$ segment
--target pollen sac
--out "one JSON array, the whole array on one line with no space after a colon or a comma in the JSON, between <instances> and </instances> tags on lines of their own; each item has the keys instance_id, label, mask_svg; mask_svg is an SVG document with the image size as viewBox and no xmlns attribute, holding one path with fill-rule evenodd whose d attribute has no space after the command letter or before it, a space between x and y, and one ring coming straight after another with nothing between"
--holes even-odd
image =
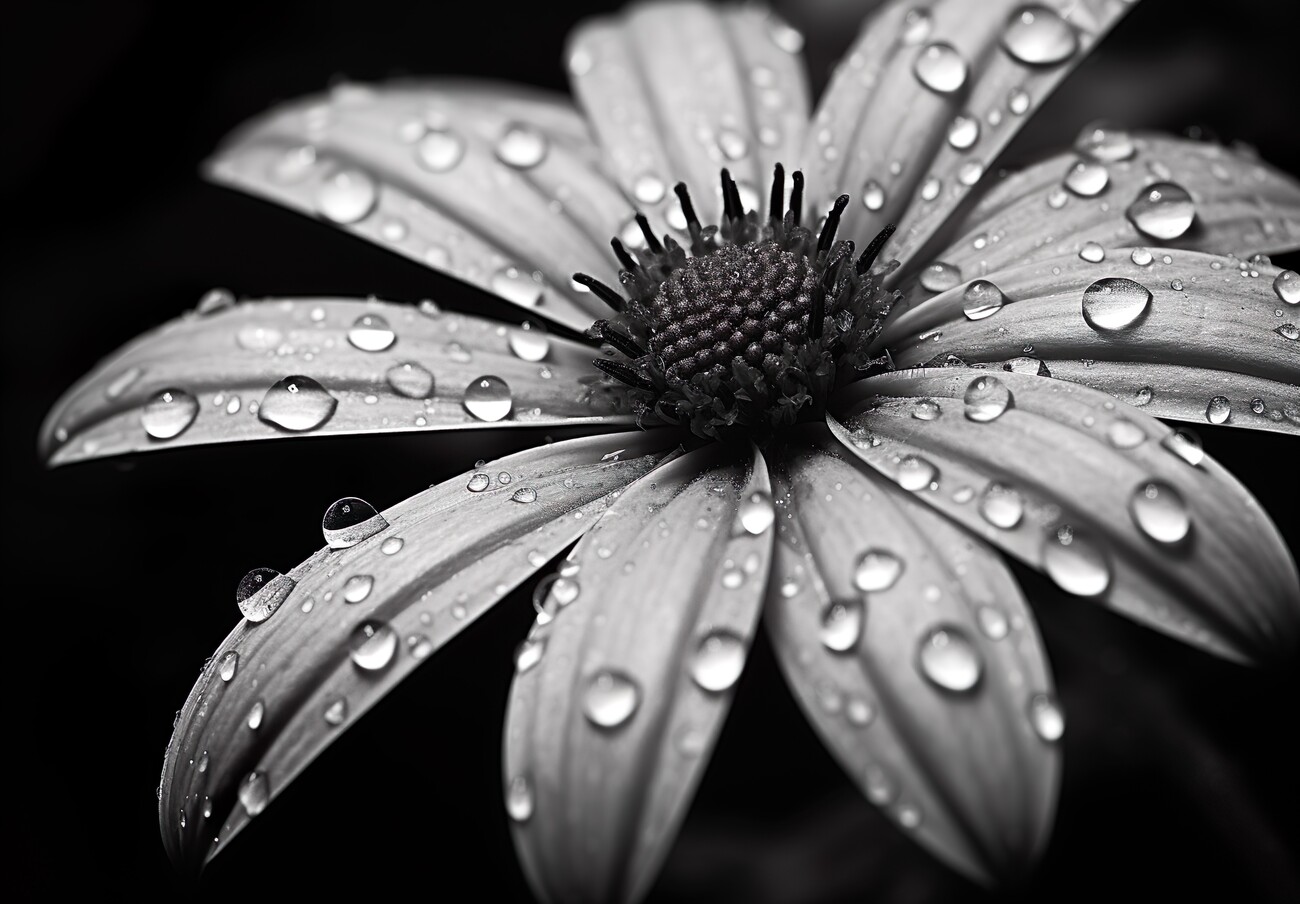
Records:
<instances>
[{"instance_id":1,"label":"pollen sac","mask_svg":"<svg viewBox=\"0 0 1300 904\"><path fill-rule=\"evenodd\" d=\"M804 257L785 251L772 241L741 246L726 245L710 256L691 259L687 266L672 273L660 288L653 310L658 319L651 337L651 352L661 358L669 383L686 383L697 374L725 374L737 360L778 377L782 352L787 342L798 346L806 341L814 293L819 292L816 276Z\"/></svg>"}]
</instances>

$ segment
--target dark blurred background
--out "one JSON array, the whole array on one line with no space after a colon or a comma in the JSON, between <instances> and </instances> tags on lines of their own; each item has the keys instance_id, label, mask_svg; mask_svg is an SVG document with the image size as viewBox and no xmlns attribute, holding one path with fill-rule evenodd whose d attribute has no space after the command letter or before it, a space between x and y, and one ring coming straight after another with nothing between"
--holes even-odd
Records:
<instances>
[{"instance_id":1,"label":"dark blurred background","mask_svg":"<svg viewBox=\"0 0 1300 904\"><path fill-rule=\"evenodd\" d=\"M289 212L200 182L196 168L227 131L272 104L338 80L454 72L563 89L562 36L587 11L579 4L347 4L321 1L240 6L150 2L27 4L7 10L1 42L4 333L6 599L9 608L5 846L14 866L4 886L24 898L72 891L211 898L412 893L451 900L527 901L500 802L500 724L511 674L510 653L532 618L526 586L443 651L332 748L219 858L196 888L174 877L158 838L154 788L173 719L202 663L237 618L232 589L250 566L286 569L319 547L318 517L334 498L354 493L383 508L476 460L530 445L535 434L458 435L453 445L436 436L338 439L189 451L45 472L35 458L35 429L60 392L118 344L180 312L215 284L249 295L366 295L509 312L409 262ZM860 798L800 718L765 644L756 648L721 742L654 896L657 901L837 902L1176 900L1296 901L1300 789L1293 741L1298 669L1251 672L1190 651L1083 602L1061 598L1043 580L1025 573L1069 718L1060 816L1050 849L1027 887L992 896L964 882L902 838ZM1294 0L1238 0L1229 7L1145 0L1074 74L1004 159L1023 161L1070 141L1085 122L1099 118L1248 142L1282 169L1300 173ZM1293 544L1300 547L1295 440L1199 427L1207 448L1257 493ZM808 34L809 73L817 89L855 31L862 4L819 2L777 6Z\"/></svg>"}]
</instances>

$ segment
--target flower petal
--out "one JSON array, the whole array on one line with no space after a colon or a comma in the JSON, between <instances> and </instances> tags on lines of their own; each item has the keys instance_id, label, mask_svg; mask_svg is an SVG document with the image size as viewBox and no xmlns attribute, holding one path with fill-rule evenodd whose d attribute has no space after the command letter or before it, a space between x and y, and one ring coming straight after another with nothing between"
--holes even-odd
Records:
<instances>
[{"instance_id":1,"label":"flower petal","mask_svg":"<svg viewBox=\"0 0 1300 904\"><path fill-rule=\"evenodd\" d=\"M1029 115L1128 8L1122 0L1053 0L1029 5L1020 0L939 0L924 7L907 0L895 0L876 9L821 99L802 155L812 187L813 209L820 210L841 191L855 194L855 201L844 214L840 234L863 244L889 223L904 224L882 252L907 264L916 251L949 217Z\"/></svg>"},{"instance_id":2,"label":"flower petal","mask_svg":"<svg viewBox=\"0 0 1300 904\"><path fill-rule=\"evenodd\" d=\"M164 764L160 790L160 816L164 844L174 862L196 869L215 854L330 743L423 660L580 535L604 511L617 492L654 468L671 442L669 433L650 432L575 439L511 455L481 469L484 475L510 474L510 483L491 477L479 492L469 473L441 483L382 513L389 526L345 550L323 549L286 574L286 593L267 621L239 623L206 666L179 716ZM521 487L531 490L532 503L519 498Z\"/></svg>"},{"instance_id":3,"label":"flower petal","mask_svg":"<svg viewBox=\"0 0 1300 904\"><path fill-rule=\"evenodd\" d=\"M971 277L1065 254L1078 254L1090 241L1108 249L1134 246L1159 245L1246 256L1255 253L1277 253L1300 247L1300 183L1244 150L1147 133L1128 135L1120 130L1085 129L1074 151L1055 156L1010 177L988 193L959 228L959 237L934 258ZM1154 204L1148 199L1152 188L1172 184L1191 198L1166 190ZM927 294L921 287L907 287L908 299Z\"/></svg>"},{"instance_id":4,"label":"flower petal","mask_svg":"<svg viewBox=\"0 0 1300 904\"><path fill-rule=\"evenodd\" d=\"M1300 434L1300 309L1283 301L1273 286L1283 273L1272 265L1174 249L1102 249L1098 246L1086 254L1055 257L989 274L930 297L891 321L880 338L899 366L907 367L953 356L967 363L1001 363L1008 368L1025 366L1104 391L1155 416Z\"/></svg>"},{"instance_id":5,"label":"flower petal","mask_svg":"<svg viewBox=\"0 0 1300 904\"><path fill-rule=\"evenodd\" d=\"M437 83L410 82L369 87L352 85L283 105L240 128L206 165L211 179L313 215L572 328L582 330L604 311L602 303L570 282L575 270L613 280L617 266L607 243L631 213L631 204L599 168L599 156L580 119L563 99L520 87L467 82Z\"/></svg>"},{"instance_id":6,"label":"flower petal","mask_svg":"<svg viewBox=\"0 0 1300 904\"><path fill-rule=\"evenodd\" d=\"M555 619L534 629L523 647L509 702L504 759L506 794L516 842L526 874L543 899L570 901L636 901L646 893L671 845L720 728L755 628L770 564L772 511L765 464L759 455L744 465L716 444L682 458L632 487L577 547L548 598Z\"/></svg>"},{"instance_id":7,"label":"flower petal","mask_svg":"<svg viewBox=\"0 0 1300 904\"><path fill-rule=\"evenodd\" d=\"M719 185L719 168L726 167L737 180L748 207L765 196L775 162L794 167L808 118L808 91L799 54L803 38L773 14L753 7L717 7L700 2L639 4L620 14L591 20L579 26L569 40L566 61L575 94L585 108L612 172L647 214L659 234L679 216L671 187L678 181L687 182L703 214ZM679 220L674 228L681 232L686 224Z\"/></svg>"},{"instance_id":8,"label":"flower petal","mask_svg":"<svg viewBox=\"0 0 1300 904\"><path fill-rule=\"evenodd\" d=\"M1134 619L1232 660L1255 661L1288 654L1300 633L1300 584L1291 552L1260 504L1220 465L1153 418L1086 387L1030 375L957 368L900 371L854 384L838 401L844 424L831 421L832 429L860 458L994 545L1046 573L1065 591L1094 599Z\"/></svg>"},{"instance_id":9,"label":"flower petal","mask_svg":"<svg viewBox=\"0 0 1300 904\"><path fill-rule=\"evenodd\" d=\"M780 533L765 620L781 665L806 714L855 783L902 828L956 869L985 882L1022 874L1042 848L1050 831L1058 787L1060 719L1046 658L1021 591L999 556L978 539L856 464L841 458L839 444L822 431L810 434L784 454L774 473Z\"/></svg>"},{"instance_id":10,"label":"flower petal","mask_svg":"<svg viewBox=\"0 0 1300 904\"><path fill-rule=\"evenodd\" d=\"M590 363L596 353L588 346L547 334L535 324L532 330L433 308L341 299L296 299L233 303L213 313L184 316L126 345L70 389L45 420L40 446L52 464L173 446L282 437L534 425L542 426L629 423L609 389L585 384L596 372Z\"/></svg>"}]
</instances>

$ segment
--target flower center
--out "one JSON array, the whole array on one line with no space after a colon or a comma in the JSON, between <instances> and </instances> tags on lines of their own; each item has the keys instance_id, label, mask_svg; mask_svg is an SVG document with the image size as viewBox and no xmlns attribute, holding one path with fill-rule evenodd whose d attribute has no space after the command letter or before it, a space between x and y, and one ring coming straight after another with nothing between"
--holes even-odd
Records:
<instances>
[{"instance_id":1,"label":"flower center","mask_svg":"<svg viewBox=\"0 0 1300 904\"><path fill-rule=\"evenodd\" d=\"M605 356L593 362L608 378L628 387L639 420L684 424L701 437L721 439L741 431L760 443L799 420L820 417L828 395L841 384L889 366L887 356L873 357L868 351L897 295L883 288L882 279L896 265L872 268L893 227L885 228L855 261L852 241L835 241L840 216L850 198L841 194L829 212L818 235L800 224L803 175L794 172L790 206L783 212L784 172L779 164L775 169L768 216L744 209L735 182L722 170L723 217L719 225L701 226L684 183L675 187L690 237L689 252L670 236L655 237L644 215L636 215L645 243L633 256L617 238L611 244L621 265L620 282L626 297L584 273L573 276L614 309L610 319L597 321L588 333L605 344Z\"/></svg>"}]
</instances>

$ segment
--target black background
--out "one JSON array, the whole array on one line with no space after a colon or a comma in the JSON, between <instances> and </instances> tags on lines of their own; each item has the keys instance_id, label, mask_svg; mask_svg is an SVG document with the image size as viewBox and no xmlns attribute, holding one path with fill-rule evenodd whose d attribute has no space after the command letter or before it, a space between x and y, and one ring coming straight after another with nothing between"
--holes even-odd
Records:
<instances>
[{"instance_id":1,"label":"black background","mask_svg":"<svg viewBox=\"0 0 1300 904\"><path fill-rule=\"evenodd\" d=\"M136 898L179 892L229 900L283 893L419 894L451 900L527 900L500 803L500 723L511 673L510 652L532 618L526 592L514 594L404 684L332 748L214 863L198 887L175 878L159 843L154 788L173 719L202 663L237 618L231 591L249 566L287 568L319 547L318 516L335 497L356 493L382 508L480 458L526 446L532 434L370 437L193 450L45 472L34 456L38 421L64 388L120 343L189 307L213 284L251 295L366 295L509 312L407 261L285 211L200 182L196 167L228 130L277 101L323 88L333 79L458 72L563 89L561 38L583 11L573 5L273 3L254 8L143 3L41 5L8 11L3 33L3 98L5 499L6 713L5 843L20 894L117 889ZM1174 899L1297 900L1295 849L1300 826L1294 746L1296 667L1260 673L1221 663L1054 591L1025 573L1070 719L1057 833L1029 887L1007 896L1049 901ZM759 643L693 809L654 895L659 900L962 902L986 897L903 839L859 797L819 744L782 686L769 648ZM1256 145L1270 162L1299 173L1293 1L1241 0L1211 15L1174 0L1148 0L1080 67L1005 159L1022 160L1069 141L1083 123L1101 116L1176 131L1191 126ZM1204 426L1201 439L1261 500L1297 548L1295 440ZM809 73L818 89L856 27L848 5L823 0L784 9L808 34Z\"/></svg>"}]
</instances>

